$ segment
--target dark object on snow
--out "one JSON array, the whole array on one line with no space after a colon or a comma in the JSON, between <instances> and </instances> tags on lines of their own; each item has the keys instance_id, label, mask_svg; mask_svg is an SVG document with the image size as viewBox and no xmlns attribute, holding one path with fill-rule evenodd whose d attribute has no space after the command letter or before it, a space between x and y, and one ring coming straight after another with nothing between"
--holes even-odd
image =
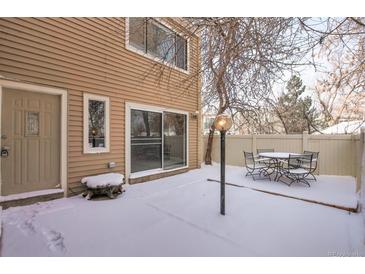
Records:
<instances>
[{"instance_id":1,"label":"dark object on snow","mask_svg":"<svg viewBox=\"0 0 365 274\"><path fill-rule=\"evenodd\" d=\"M122 188L122 184L115 186L106 186L94 188L87 188L87 189L82 195L88 200L90 200L93 196L100 195L105 195L112 199L116 198L117 196L126 191Z\"/></svg>"}]
</instances>

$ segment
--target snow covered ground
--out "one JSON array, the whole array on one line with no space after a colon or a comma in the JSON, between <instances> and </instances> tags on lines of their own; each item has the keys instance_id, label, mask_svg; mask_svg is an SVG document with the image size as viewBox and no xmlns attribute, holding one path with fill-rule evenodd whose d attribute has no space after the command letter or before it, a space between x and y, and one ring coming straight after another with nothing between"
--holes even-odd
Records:
<instances>
[{"instance_id":1,"label":"snow covered ground","mask_svg":"<svg viewBox=\"0 0 365 274\"><path fill-rule=\"evenodd\" d=\"M219 165L191 171L186 173L141 184L128 186L125 193L114 200L96 200L88 201L79 196L67 199L61 199L23 207L11 208L3 211L2 256L350 256L365 255L363 222L361 214L355 214L333 208L267 194L244 188L226 186L226 216L219 215L219 184L205 180L219 174ZM232 173L236 168L228 167L227 174Z\"/></svg>"},{"instance_id":2,"label":"snow covered ground","mask_svg":"<svg viewBox=\"0 0 365 274\"><path fill-rule=\"evenodd\" d=\"M270 181L267 179L253 181L252 177L244 177L245 171L240 167L234 166L227 167L226 182L231 183L242 186L273 192L290 196L339 206L349 208L357 209L358 195L356 195L356 181L354 177L348 176L336 176L324 175L316 176L317 181L309 180L311 186L310 188L304 184L294 183L290 187L282 182ZM210 178L218 180L220 179L219 169L212 167L205 167L211 170L210 174ZM255 178L259 178L256 175Z\"/></svg>"}]
</instances>

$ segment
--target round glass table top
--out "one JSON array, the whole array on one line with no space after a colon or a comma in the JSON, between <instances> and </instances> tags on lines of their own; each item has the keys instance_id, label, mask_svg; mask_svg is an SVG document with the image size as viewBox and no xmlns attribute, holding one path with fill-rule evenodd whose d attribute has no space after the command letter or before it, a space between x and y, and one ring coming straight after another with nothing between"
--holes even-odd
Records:
<instances>
[{"instance_id":1,"label":"round glass table top","mask_svg":"<svg viewBox=\"0 0 365 274\"><path fill-rule=\"evenodd\" d=\"M296 153L282 152L262 152L264 153L259 153L260 158L261 157L277 159L288 159L289 157L289 155L295 156L299 156L301 154Z\"/></svg>"}]
</instances>

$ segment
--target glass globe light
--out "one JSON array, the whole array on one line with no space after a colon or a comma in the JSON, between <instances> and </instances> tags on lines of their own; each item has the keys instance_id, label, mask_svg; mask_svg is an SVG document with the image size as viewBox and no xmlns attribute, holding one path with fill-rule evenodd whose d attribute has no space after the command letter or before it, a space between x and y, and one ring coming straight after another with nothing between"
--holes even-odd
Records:
<instances>
[{"instance_id":1,"label":"glass globe light","mask_svg":"<svg viewBox=\"0 0 365 274\"><path fill-rule=\"evenodd\" d=\"M226 114L221 114L217 116L214 122L214 124L215 128L219 131L226 131L230 129L232 125L232 120L230 116Z\"/></svg>"}]
</instances>

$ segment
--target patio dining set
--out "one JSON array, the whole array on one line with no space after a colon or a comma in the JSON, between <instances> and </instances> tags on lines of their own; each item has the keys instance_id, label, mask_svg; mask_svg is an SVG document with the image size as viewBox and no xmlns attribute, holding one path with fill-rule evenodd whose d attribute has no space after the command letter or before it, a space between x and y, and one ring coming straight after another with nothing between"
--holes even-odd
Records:
<instances>
[{"instance_id":1,"label":"patio dining set","mask_svg":"<svg viewBox=\"0 0 365 274\"><path fill-rule=\"evenodd\" d=\"M305 151L301 153L275 152L274 149L257 149L257 156L252 152L244 152L245 163L247 171L246 176L252 176L253 180L262 179L267 179L282 182L290 186L294 183L302 183L310 187L310 180L316 180L314 173L316 171L317 167L319 152Z\"/></svg>"}]
</instances>

